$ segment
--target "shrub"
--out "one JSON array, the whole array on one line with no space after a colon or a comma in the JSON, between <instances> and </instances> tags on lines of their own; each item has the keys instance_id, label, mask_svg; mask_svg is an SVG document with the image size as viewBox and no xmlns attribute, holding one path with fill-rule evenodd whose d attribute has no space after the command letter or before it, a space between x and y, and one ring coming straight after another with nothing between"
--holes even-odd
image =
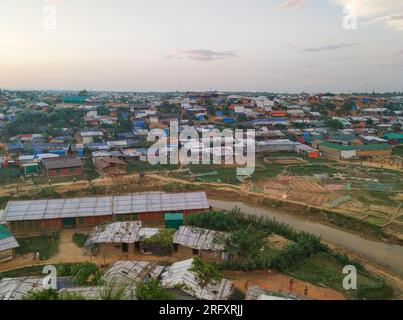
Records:
<instances>
[{"instance_id":1,"label":"shrub","mask_svg":"<svg viewBox=\"0 0 403 320\"><path fill-rule=\"evenodd\" d=\"M186 217L186 224L198 227L207 228L222 231L232 231L237 229L240 227L234 216L220 212L210 211L206 211L208 212L195 213Z\"/></svg>"},{"instance_id":2,"label":"shrub","mask_svg":"<svg viewBox=\"0 0 403 320\"><path fill-rule=\"evenodd\" d=\"M72 241L79 247L83 247L86 241L87 241L88 235L83 234L79 233L74 233L72 237Z\"/></svg>"},{"instance_id":3,"label":"shrub","mask_svg":"<svg viewBox=\"0 0 403 320\"><path fill-rule=\"evenodd\" d=\"M145 246L150 245L157 245L165 248L170 247L172 246L173 236L176 230L174 229L160 229L158 232L149 238L145 238L143 241L143 245Z\"/></svg>"},{"instance_id":4,"label":"shrub","mask_svg":"<svg viewBox=\"0 0 403 320\"><path fill-rule=\"evenodd\" d=\"M23 300L85 300L85 297L81 295L72 293L60 293L56 290L52 289L45 289L38 291L34 291L29 293L23 297Z\"/></svg>"},{"instance_id":5,"label":"shrub","mask_svg":"<svg viewBox=\"0 0 403 320\"><path fill-rule=\"evenodd\" d=\"M101 300L123 300L127 298L126 294L128 286L126 284L114 283L108 283L103 286L101 290L100 296Z\"/></svg>"},{"instance_id":6,"label":"shrub","mask_svg":"<svg viewBox=\"0 0 403 320\"><path fill-rule=\"evenodd\" d=\"M237 288L234 288L231 294L230 299L231 300L237 300L235 301L245 300L245 296L246 296L244 292Z\"/></svg>"},{"instance_id":7,"label":"shrub","mask_svg":"<svg viewBox=\"0 0 403 320\"><path fill-rule=\"evenodd\" d=\"M57 273L59 277L66 276L73 276L73 284L80 286L95 286L103 284L102 276L102 272L96 264L86 262L84 263L71 263L61 264L57 265Z\"/></svg>"},{"instance_id":8,"label":"shrub","mask_svg":"<svg viewBox=\"0 0 403 320\"><path fill-rule=\"evenodd\" d=\"M206 286L210 283L221 279L222 275L216 265L208 263L204 261L199 257L195 257L193 258L192 267L188 270L194 272L196 275L197 281L199 282L200 286L204 287Z\"/></svg>"},{"instance_id":9,"label":"shrub","mask_svg":"<svg viewBox=\"0 0 403 320\"><path fill-rule=\"evenodd\" d=\"M155 279L151 279L150 281L146 282L142 282L137 285L136 290L136 296L138 300L173 300L176 298L175 295L164 288L159 280Z\"/></svg>"},{"instance_id":10,"label":"shrub","mask_svg":"<svg viewBox=\"0 0 403 320\"><path fill-rule=\"evenodd\" d=\"M375 286L365 285L358 286L355 296L356 299L369 300L389 300L394 298L394 293L393 288L392 288L386 284L383 280L380 284Z\"/></svg>"},{"instance_id":11,"label":"shrub","mask_svg":"<svg viewBox=\"0 0 403 320\"><path fill-rule=\"evenodd\" d=\"M54 233L53 235L49 236L34 237L24 238L19 238L17 239L20 245L16 250L16 254L23 254L39 252L41 260L46 260L48 259L57 253L59 245L59 233Z\"/></svg>"},{"instance_id":12,"label":"shrub","mask_svg":"<svg viewBox=\"0 0 403 320\"><path fill-rule=\"evenodd\" d=\"M103 283L102 276L101 272L98 266L92 263L82 263L84 264L80 264L72 265L71 270L73 277L73 283L76 285L89 286L96 285L100 285Z\"/></svg>"},{"instance_id":13,"label":"shrub","mask_svg":"<svg viewBox=\"0 0 403 320\"><path fill-rule=\"evenodd\" d=\"M50 198L57 199L61 198L61 195L56 191L54 187L48 187L42 189L37 193L33 196L33 199L48 199Z\"/></svg>"},{"instance_id":14,"label":"shrub","mask_svg":"<svg viewBox=\"0 0 403 320\"><path fill-rule=\"evenodd\" d=\"M240 259L244 260L248 260L253 259L257 257L261 254L261 249L265 247L267 234L258 229L254 228L248 228L244 230L238 230L231 233L230 238L227 245L227 249L229 253L235 256L239 256Z\"/></svg>"}]
</instances>

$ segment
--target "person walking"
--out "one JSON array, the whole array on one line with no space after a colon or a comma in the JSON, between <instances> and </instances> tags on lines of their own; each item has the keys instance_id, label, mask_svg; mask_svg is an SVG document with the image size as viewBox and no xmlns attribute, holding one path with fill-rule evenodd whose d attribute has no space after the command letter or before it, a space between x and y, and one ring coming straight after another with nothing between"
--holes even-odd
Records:
<instances>
[{"instance_id":1,"label":"person walking","mask_svg":"<svg viewBox=\"0 0 403 320\"><path fill-rule=\"evenodd\" d=\"M289 292L291 295L293 288L293 282L294 282L293 278L291 278L289 284Z\"/></svg>"},{"instance_id":2,"label":"person walking","mask_svg":"<svg viewBox=\"0 0 403 320\"><path fill-rule=\"evenodd\" d=\"M304 291L304 297L308 297L308 287L306 284Z\"/></svg>"}]
</instances>

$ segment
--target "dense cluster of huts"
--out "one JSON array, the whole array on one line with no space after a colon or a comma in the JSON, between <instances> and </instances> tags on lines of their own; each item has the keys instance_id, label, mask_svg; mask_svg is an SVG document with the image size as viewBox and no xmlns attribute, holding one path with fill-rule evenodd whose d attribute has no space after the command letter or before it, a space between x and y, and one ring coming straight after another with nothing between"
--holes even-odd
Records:
<instances>
[{"instance_id":1,"label":"dense cluster of huts","mask_svg":"<svg viewBox=\"0 0 403 320\"><path fill-rule=\"evenodd\" d=\"M193 259L176 262L169 266L163 266L155 262L143 261L118 261L110 265L104 273L103 278L104 285L100 286L75 286L71 279L67 277L58 279L57 284L57 289L61 294L66 293L77 294L89 300L102 300L109 290L123 290L123 298L129 300L135 300L136 296L135 291L138 284L144 281L148 281L154 278L160 280L163 287L164 287L185 299L220 300L229 300L234 287L233 282L227 279L213 280L206 285L202 284L197 278L197 274L192 269L192 265ZM40 277L23 277L19 278L8 278L0 279L0 300L21 300L25 296L34 292L43 290L44 278Z\"/></svg>"}]
</instances>

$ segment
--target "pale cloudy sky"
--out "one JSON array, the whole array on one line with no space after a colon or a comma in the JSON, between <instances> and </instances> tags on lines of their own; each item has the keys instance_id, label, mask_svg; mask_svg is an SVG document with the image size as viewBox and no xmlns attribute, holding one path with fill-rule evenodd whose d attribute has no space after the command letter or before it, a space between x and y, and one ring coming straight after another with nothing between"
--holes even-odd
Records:
<instances>
[{"instance_id":1,"label":"pale cloudy sky","mask_svg":"<svg viewBox=\"0 0 403 320\"><path fill-rule=\"evenodd\" d=\"M143 91L154 90L220 90L279 91L283 92L356 91L370 90L385 91L403 90L403 0L108 0L0 0L0 89L86 89ZM343 19L347 12L356 12L359 21L356 31L343 29Z\"/></svg>"}]
</instances>

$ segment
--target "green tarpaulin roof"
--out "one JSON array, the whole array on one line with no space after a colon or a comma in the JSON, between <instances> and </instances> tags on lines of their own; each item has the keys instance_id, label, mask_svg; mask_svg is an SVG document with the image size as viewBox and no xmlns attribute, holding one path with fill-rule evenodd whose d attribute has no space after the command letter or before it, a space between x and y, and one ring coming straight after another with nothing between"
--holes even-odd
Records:
<instances>
[{"instance_id":1,"label":"green tarpaulin roof","mask_svg":"<svg viewBox=\"0 0 403 320\"><path fill-rule=\"evenodd\" d=\"M164 220L182 220L183 218L183 214L181 213L165 213L164 216Z\"/></svg>"},{"instance_id":2,"label":"green tarpaulin roof","mask_svg":"<svg viewBox=\"0 0 403 320\"><path fill-rule=\"evenodd\" d=\"M393 139L402 140L403 138L403 134L401 133L386 133L384 136L384 138L390 140L388 139Z\"/></svg>"},{"instance_id":3,"label":"green tarpaulin roof","mask_svg":"<svg viewBox=\"0 0 403 320\"><path fill-rule=\"evenodd\" d=\"M86 101L87 97L85 96L64 96L62 99L63 102L68 103L84 103Z\"/></svg>"},{"instance_id":4,"label":"green tarpaulin roof","mask_svg":"<svg viewBox=\"0 0 403 320\"><path fill-rule=\"evenodd\" d=\"M12 234L10 232L5 226L1 225L0 226L0 239L4 239L12 236Z\"/></svg>"}]
</instances>

